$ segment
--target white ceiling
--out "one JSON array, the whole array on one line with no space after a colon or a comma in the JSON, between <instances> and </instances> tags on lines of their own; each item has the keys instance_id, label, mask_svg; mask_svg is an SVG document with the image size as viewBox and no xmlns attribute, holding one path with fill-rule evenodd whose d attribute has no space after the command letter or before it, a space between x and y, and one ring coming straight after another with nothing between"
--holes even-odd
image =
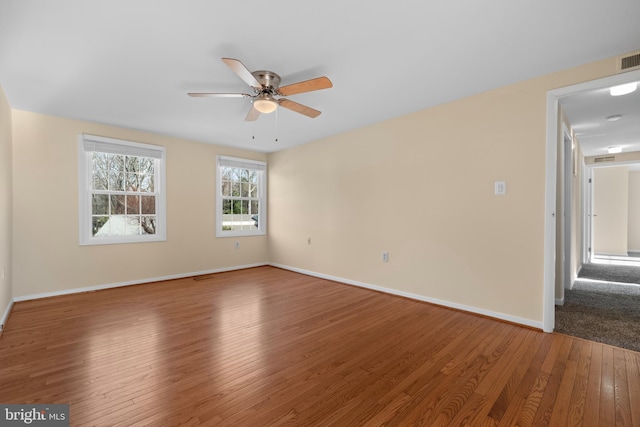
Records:
<instances>
[{"instance_id":1,"label":"white ceiling","mask_svg":"<svg viewBox=\"0 0 640 427\"><path fill-rule=\"evenodd\" d=\"M322 138L501 86L640 49L640 0L493 0L423 1L403 0L370 3L330 0L310 3L292 0L257 1L165 0L120 0L98 1L76 0L0 0L0 82L13 108L155 132L202 142L235 146L267 153ZM247 86L219 58L239 58L250 70L265 69L279 73L284 85L326 74L335 86L330 89L291 96L292 100L323 111L315 120L282 108L251 123L243 120L250 107L248 99L189 98L187 92L247 92Z\"/></svg>"},{"instance_id":2,"label":"white ceiling","mask_svg":"<svg viewBox=\"0 0 640 427\"><path fill-rule=\"evenodd\" d=\"M584 92L569 96L559 101L572 126L585 156L595 156L608 154L608 146L621 146L624 152L640 151L640 82L635 92L621 96L611 96L608 87ZM630 81L640 81L638 72L629 73ZM613 121L607 120L610 116L622 116L619 120Z\"/></svg>"}]
</instances>

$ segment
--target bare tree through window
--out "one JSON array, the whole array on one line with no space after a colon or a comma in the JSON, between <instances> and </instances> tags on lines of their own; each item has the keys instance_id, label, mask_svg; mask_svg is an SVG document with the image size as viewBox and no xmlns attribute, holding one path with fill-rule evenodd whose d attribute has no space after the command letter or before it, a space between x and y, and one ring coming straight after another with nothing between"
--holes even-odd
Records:
<instances>
[{"instance_id":1,"label":"bare tree through window","mask_svg":"<svg viewBox=\"0 0 640 427\"><path fill-rule=\"evenodd\" d=\"M154 166L155 162L153 158L98 152L92 152L92 236L120 236L148 234L155 234L157 217L156 210L155 175Z\"/></svg>"}]
</instances>

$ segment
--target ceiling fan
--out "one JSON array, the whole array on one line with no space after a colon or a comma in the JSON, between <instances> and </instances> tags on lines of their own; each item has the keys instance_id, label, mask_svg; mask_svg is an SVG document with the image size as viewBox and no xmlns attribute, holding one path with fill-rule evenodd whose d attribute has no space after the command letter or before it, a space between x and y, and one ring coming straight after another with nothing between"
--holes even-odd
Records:
<instances>
[{"instance_id":1,"label":"ceiling fan","mask_svg":"<svg viewBox=\"0 0 640 427\"><path fill-rule=\"evenodd\" d=\"M254 90L254 94L240 93L187 93L192 97L251 98L252 107L245 118L246 121L255 121L262 113L267 114L273 112L280 106L311 118L319 116L322 112L282 97L329 88L333 86L331 81L326 77L320 77L280 87L281 77L274 72L265 70L250 72L241 61L231 58L222 58L223 62Z\"/></svg>"}]
</instances>

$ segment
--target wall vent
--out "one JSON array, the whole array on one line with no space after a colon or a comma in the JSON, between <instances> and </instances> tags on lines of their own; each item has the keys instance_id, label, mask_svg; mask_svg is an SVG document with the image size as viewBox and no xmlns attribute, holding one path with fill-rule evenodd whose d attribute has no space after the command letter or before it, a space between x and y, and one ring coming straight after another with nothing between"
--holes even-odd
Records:
<instances>
[{"instance_id":1,"label":"wall vent","mask_svg":"<svg viewBox=\"0 0 640 427\"><path fill-rule=\"evenodd\" d=\"M627 54L618 57L617 66L617 72L624 72L633 70L640 69L640 51L638 51Z\"/></svg>"},{"instance_id":2,"label":"wall vent","mask_svg":"<svg viewBox=\"0 0 640 427\"><path fill-rule=\"evenodd\" d=\"M600 157L595 157L594 159L594 163L610 162L615 161L615 156L602 156Z\"/></svg>"}]
</instances>

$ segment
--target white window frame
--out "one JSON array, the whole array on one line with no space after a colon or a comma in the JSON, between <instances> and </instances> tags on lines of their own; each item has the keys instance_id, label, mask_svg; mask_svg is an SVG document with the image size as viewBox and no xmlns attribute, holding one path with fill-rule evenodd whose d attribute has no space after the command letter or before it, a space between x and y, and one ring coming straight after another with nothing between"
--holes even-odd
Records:
<instances>
[{"instance_id":1,"label":"white window frame","mask_svg":"<svg viewBox=\"0 0 640 427\"><path fill-rule=\"evenodd\" d=\"M267 235L267 163L265 162L240 158L218 155L216 159L216 237L231 237L248 236ZM256 170L259 172L258 179L258 188L259 214L258 228L251 230L223 230L223 216L222 209L223 205L222 188L222 166Z\"/></svg>"},{"instance_id":2,"label":"white window frame","mask_svg":"<svg viewBox=\"0 0 640 427\"><path fill-rule=\"evenodd\" d=\"M86 134L80 134L78 138L78 172L79 194L79 245L90 245L113 244L149 242L166 241L166 151L164 147L136 142ZM93 151L155 158L154 171L155 175L154 184L156 199L156 227L155 234L151 234L120 236L102 236L96 237L92 235L92 175L93 171L92 160Z\"/></svg>"}]
</instances>

